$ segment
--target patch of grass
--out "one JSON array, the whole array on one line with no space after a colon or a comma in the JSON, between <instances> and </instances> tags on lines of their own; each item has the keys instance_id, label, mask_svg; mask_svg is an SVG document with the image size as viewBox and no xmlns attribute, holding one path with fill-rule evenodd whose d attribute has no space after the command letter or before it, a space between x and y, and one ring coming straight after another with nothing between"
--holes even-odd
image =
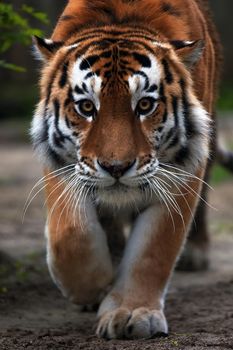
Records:
<instances>
[{"instance_id":1,"label":"patch of grass","mask_svg":"<svg viewBox=\"0 0 233 350\"><path fill-rule=\"evenodd\" d=\"M233 232L233 224L232 222L228 222L224 221L225 222L220 222L216 223L212 226L213 232L214 232L219 235L223 235L230 234Z\"/></svg>"},{"instance_id":2,"label":"patch of grass","mask_svg":"<svg viewBox=\"0 0 233 350\"><path fill-rule=\"evenodd\" d=\"M3 286L0 286L0 294L6 294L8 291L7 287Z\"/></svg>"},{"instance_id":3,"label":"patch of grass","mask_svg":"<svg viewBox=\"0 0 233 350\"><path fill-rule=\"evenodd\" d=\"M220 184L222 182L227 181L232 179L232 175L229 171L225 170L222 166L218 165L215 165L213 168L211 178L211 184L214 185Z\"/></svg>"},{"instance_id":4,"label":"patch of grass","mask_svg":"<svg viewBox=\"0 0 233 350\"><path fill-rule=\"evenodd\" d=\"M223 86L220 90L220 93L217 105L217 108L221 111L228 111L233 110L233 86L229 85L225 85L227 86Z\"/></svg>"},{"instance_id":5,"label":"patch of grass","mask_svg":"<svg viewBox=\"0 0 233 350\"><path fill-rule=\"evenodd\" d=\"M171 340L170 343L172 346L177 347L179 346L179 342L176 340Z\"/></svg>"}]
</instances>

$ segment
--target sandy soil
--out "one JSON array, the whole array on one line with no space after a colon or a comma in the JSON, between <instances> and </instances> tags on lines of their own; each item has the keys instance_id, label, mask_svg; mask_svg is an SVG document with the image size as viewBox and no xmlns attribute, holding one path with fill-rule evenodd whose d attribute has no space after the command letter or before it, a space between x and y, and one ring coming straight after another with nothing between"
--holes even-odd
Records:
<instances>
[{"instance_id":1,"label":"sandy soil","mask_svg":"<svg viewBox=\"0 0 233 350\"><path fill-rule=\"evenodd\" d=\"M0 349L102 349L120 350L125 349L189 349L215 349L233 349L233 220L232 216L233 198L233 180L219 185L210 193L210 202L218 211L210 210L209 216L212 235L212 243L210 251L211 266L209 272L195 273L176 273L171 283L166 306L166 313L170 327L170 337L138 341L106 341L97 339L94 334L95 320L95 313L80 313L77 306L73 305L63 298L50 280L45 262L45 255L43 229L45 219L43 205L43 197L42 192L34 199L28 210L23 225L22 220L23 207L30 190L41 175L41 170L29 147L22 144L10 146L4 142L1 146L0 153L1 164L0 169L0 323Z\"/></svg>"}]
</instances>

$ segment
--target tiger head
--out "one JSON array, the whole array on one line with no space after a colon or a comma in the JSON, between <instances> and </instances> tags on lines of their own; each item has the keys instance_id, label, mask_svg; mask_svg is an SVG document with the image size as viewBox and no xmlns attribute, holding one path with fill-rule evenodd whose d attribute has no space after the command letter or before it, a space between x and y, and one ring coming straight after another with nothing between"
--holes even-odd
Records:
<instances>
[{"instance_id":1,"label":"tiger head","mask_svg":"<svg viewBox=\"0 0 233 350\"><path fill-rule=\"evenodd\" d=\"M104 26L93 30L85 30L63 42L55 42L46 39L34 38L37 50L44 60L41 82L41 100L37 108L32 125L32 134L34 145L46 166L52 169L71 169L76 174L78 183L94 190L95 195L101 202L123 204L143 198L142 194L152 184L165 166L173 166L194 172L208 156L208 140L209 122L208 115L195 96L189 71L191 66L200 58L203 48L202 42L175 41L171 43L147 30L124 27L118 28Z\"/></svg>"}]
</instances>

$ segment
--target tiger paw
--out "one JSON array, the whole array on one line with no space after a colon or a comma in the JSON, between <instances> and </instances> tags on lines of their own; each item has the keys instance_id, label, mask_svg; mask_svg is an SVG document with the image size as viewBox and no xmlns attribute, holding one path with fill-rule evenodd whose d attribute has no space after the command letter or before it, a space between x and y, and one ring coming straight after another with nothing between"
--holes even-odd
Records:
<instances>
[{"instance_id":1,"label":"tiger paw","mask_svg":"<svg viewBox=\"0 0 233 350\"><path fill-rule=\"evenodd\" d=\"M151 338L154 336L165 336L168 332L168 328L167 324L166 319L163 312L158 310L151 310L143 307L135 309L131 311L127 308L121 307L113 311L107 312L102 316L99 322L97 329L97 336L101 338L110 339L121 339L125 338L130 339L140 339Z\"/></svg>"}]
</instances>

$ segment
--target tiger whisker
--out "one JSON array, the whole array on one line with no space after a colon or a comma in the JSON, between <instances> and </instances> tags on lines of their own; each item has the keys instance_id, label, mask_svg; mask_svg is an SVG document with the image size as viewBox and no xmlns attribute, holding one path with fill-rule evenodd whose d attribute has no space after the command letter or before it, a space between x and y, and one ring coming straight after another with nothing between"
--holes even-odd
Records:
<instances>
[{"instance_id":1,"label":"tiger whisker","mask_svg":"<svg viewBox=\"0 0 233 350\"><path fill-rule=\"evenodd\" d=\"M61 214L60 212L59 219L57 225L57 229L58 229L60 222L62 216L64 212L67 208L69 205L70 207L70 201L73 195L74 195L74 191L75 177L75 175L73 179L71 179L69 186L66 191L65 196L61 204L59 205L62 205L65 201L65 204L62 209ZM68 211L66 211L65 222L67 219Z\"/></svg>"},{"instance_id":2,"label":"tiger whisker","mask_svg":"<svg viewBox=\"0 0 233 350\"><path fill-rule=\"evenodd\" d=\"M165 163L160 163L161 166L162 164L162 166L170 168L178 171L178 173L174 173L173 171L173 173L176 175L192 178L198 180L204 184L210 189L214 191L214 188L211 186L205 181L199 177L182 169L173 166Z\"/></svg>"},{"instance_id":3,"label":"tiger whisker","mask_svg":"<svg viewBox=\"0 0 233 350\"><path fill-rule=\"evenodd\" d=\"M174 211L181 217L184 228L185 230L185 225L182 212L176 200L170 193L170 192L165 190L161 183L159 183L159 179L156 179L157 186L159 185L164 194L168 201L171 205Z\"/></svg>"},{"instance_id":4,"label":"tiger whisker","mask_svg":"<svg viewBox=\"0 0 233 350\"><path fill-rule=\"evenodd\" d=\"M163 200L162 201L165 205L168 211L168 213L170 216L172 221L174 233L175 231L175 223L173 217L173 216L170 209L166 199L166 196L165 198L162 192L161 194L161 190L158 187L153 185L153 182L151 186L151 182L150 179L146 178L146 179L150 186L152 190L155 194L157 197L159 194L159 200Z\"/></svg>"},{"instance_id":5,"label":"tiger whisker","mask_svg":"<svg viewBox=\"0 0 233 350\"><path fill-rule=\"evenodd\" d=\"M193 221L196 227L196 223L194 215L192 210L191 209L191 208L185 196L190 192L188 192L182 193L182 192L179 187L176 183L174 179L172 179L166 174L162 173L162 175L166 177L176 188L179 191L180 195L181 196L182 196L187 206L192 217ZM165 180L164 182L166 182Z\"/></svg>"},{"instance_id":6,"label":"tiger whisker","mask_svg":"<svg viewBox=\"0 0 233 350\"><path fill-rule=\"evenodd\" d=\"M49 199L52 195L62 184L67 183L72 176L74 176L73 171L72 174L70 174L67 178L67 174L66 177L62 178L58 183L53 186L44 204L44 206L47 205Z\"/></svg>"},{"instance_id":7,"label":"tiger whisker","mask_svg":"<svg viewBox=\"0 0 233 350\"><path fill-rule=\"evenodd\" d=\"M22 220L22 222L24 222L25 216L28 209L35 197L45 188L46 184L43 184L43 187L38 190L33 196L34 197L30 198L33 192L40 184L44 183L45 180L49 180L58 176L60 176L72 170L66 168L70 167L69 168L72 166L73 168L74 164L67 166L56 170L44 176L36 182L36 183L31 190L28 196L23 209Z\"/></svg>"},{"instance_id":8,"label":"tiger whisker","mask_svg":"<svg viewBox=\"0 0 233 350\"><path fill-rule=\"evenodd\" d=\"M49 213L49 218L51 219L52 216L55 209L62 197L66 194L70 187L73 180L70 180L68 184L65 187L62 192L56 200L51 209ZM60 207L63 202L64 200L64 198L61 204L60 202Z\"/></svg>"},{"instance_id":9,"label":"tiger whisker","mask_svg":"<svg viewBox=\"0 0 233 350\"><path fill-rule=\"evenodd\" d=\"M186 181L177 175L176 175L172 172L169 171L162 168L160 168L161 172L167 173L168 174L174 178L176 179L177 183L191 193L195 196L196 196L202 201L209 207L214 210L218 210L217 209L210 205L202 196L186 183Z\"/></svg>"}]
</instances>

